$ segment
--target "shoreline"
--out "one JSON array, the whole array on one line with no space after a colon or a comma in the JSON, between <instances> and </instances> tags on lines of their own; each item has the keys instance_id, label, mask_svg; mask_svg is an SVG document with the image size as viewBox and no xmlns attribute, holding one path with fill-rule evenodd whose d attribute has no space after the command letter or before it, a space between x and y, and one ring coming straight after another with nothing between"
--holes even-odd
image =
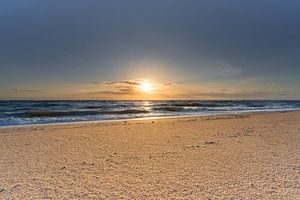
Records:
<instances>
[{"instance_id":1,"label":"shoreline","mask_svg":"<svg viewBox=\"0 0 300 200\"><path fill-rule=\"evenodd\" d=\"M269 110L265 110L249 111L250 110L244 111L239 111L235 112L229 111L225 113L215 114L217 113L211 114L207 114L199 115L195 114L189 115L174 115L166 116L150 117L130 118L118 119L98 120L77 121L69 122L59 122L51 123L31 124L12 125L8 125L0 126L0 130L2 129L19 128L26 127L30 127L51 126L69 125L76 124L84 124L105 123L117 122L132 121L141 121L146 120L144 121L151 120L167 119L180 118L207 117L211 116L234 115L251 114L268 113L292 112L296 112L300 111L300 109L296 109L292 109Z\"/></svg>"}]
</instances>

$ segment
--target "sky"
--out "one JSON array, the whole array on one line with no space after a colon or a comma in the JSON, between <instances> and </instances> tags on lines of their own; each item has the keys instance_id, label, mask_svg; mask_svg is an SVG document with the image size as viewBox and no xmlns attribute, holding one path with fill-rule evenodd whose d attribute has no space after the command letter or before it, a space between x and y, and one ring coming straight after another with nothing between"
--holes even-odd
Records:
<instances>
[{"instance_id":1,"label":"sky","mask_svg":"<svg viewBox=\"0 0 300 200\"><path fill-rule=\"evenodd\" d=\"M47 0L43 1L33 0L2 0L0 4L0 99L200 99L300 99L300 1L294 0L161 0L144 1L140 0ZM148 91L142 90L145 84L151 85Z\"/></svg>"}]
</instances>

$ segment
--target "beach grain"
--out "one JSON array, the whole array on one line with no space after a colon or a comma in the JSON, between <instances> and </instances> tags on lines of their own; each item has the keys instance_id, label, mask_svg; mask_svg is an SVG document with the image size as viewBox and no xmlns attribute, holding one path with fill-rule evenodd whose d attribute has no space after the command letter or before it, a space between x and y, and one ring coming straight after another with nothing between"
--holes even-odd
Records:
<instances>
[{"instance_id":1,"label":"beach grain","mask_svg":"<svg viewBox=\"0 0 300 200\"><path fill-rule=\"evenodd\" d=\"M109 122L85 123L5 128L0 129L0 199L300 199L300 111L293 112L283 112L228 115L141 120L133 120Z\"/></svg>"}]
</instances>

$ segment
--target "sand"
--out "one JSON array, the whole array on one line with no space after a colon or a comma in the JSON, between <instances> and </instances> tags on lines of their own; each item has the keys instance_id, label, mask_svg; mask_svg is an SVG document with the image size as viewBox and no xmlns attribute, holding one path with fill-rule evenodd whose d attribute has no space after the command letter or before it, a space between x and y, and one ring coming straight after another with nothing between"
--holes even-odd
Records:
<instances>
[{"instance_id":1,"label":"sand","mask_svg":"<svg viewBox=\"0 0 300 200\"><path fill-rule=\"evenodd\" d=\"M275 113L263 113L201 117L191 117L166 119L122 121L22 127L0 129L0 199L300 199L300 112L277 112Z\"/></svg>"}]
</instances>

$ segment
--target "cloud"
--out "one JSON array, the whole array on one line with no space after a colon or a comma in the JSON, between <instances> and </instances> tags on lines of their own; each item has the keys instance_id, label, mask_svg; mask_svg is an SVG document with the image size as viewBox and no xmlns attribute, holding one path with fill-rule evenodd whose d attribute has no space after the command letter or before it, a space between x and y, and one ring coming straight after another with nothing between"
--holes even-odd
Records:
<instances>
[{"instance_id":1,"label":"cloud","mask_svg":"<svg viewBox=\"0 0 300 200\"><path fill-rule=\"evenodd\" d=\"M280 91L276 92L270 91L249 91L231 92L226 92L226 90L222 90L221 92L204 92L196 93L192 95L186 94L182 94L183 96L188 97L197 97L204 98L223 99L273 99L285 97L288 97L292 95L295 95L295 93L291 91Z\"/></svg>"},{"instance_id":2,"label":"cloud","mask_svg":"<svg viewBox=\"0 0 300 200\"><path fill-rule=\"evenodd\" d=\"M120 84L131 85L136 86L141 84L141 80L127 80L123 81L119 81L105 82L106 85L115 85Z\"/></svg>"},{"instance_id":3,"label":"cloud","mask_svg":"<svg viewBox=\"0 0 300 200\"><path fill-rule=\"evenodd\" d=\"M106 82L96 81L92 81L91 83L96 85L100 85L101 84L109 86L120 85L130 85L135 86L140 85L143 80L123 80L121 81L110 81Z\"/></svg>"},{"instance_id":4,"label":"cloud","mask_svg":"<svg viewBox=\"0 0 300 200\"><path fill-rule=\"evenodd\" d=\"M25 89L15 88L11 88L10 90L15 92L24 93L38 93L41 91L34 89Z\"/></svg>"},{"instance_id":5,"label":"cloud","mask_svg":"<svg viewBox=\"0 0 300 200\"><path fill-rule=\"evenodd\" d=\"M117 81L105 82L104 85L108 87L113 91L118 92L114 94L125 94L127 95L136 93L137 86L141 85L142 80L120 80L122 81Z\"/></svg>"},{"instance_id":6,"label":"cloud","mask_svg":"<svg viewBox=\"0 0 300 200\"><path fill-rule=\"evenodd\" d=\"M252 76L254 77L249 77L245 79L244 78L241 82L241 84L250 84L259 82L266 81L266 80L269 81L266 77L258 76Z\"/></svg>"},{"instance_id":7,"label":"cloud","mask_svg":"<svg viewBox=\"0 0 300 200\"><path fill-rule=\"evenodd\" d=\"M55 52L61 55L66 56L79 61L82 60L80 58L73 55L69 53L56 49Z\"/></svg>"},{"instance_id":8,"label":"cloud","mask_svg":"<svg viewBox=\"0 0 300 200\"><path fill-rule=\"evenodd\" d=\"M235 76L241 74L242 70L241 68L236 67L232 66L232 67L225 68L219 71L217 74L223 77L231 76Z\"/></svg>"},{"instance_id":9,"label":"cloud","mask_svg":"<svg viewBox=\"0 0 300 200\"><path fill-rule=\"evenodd\" d=\"M104 99L117 99L115 100L122 99L130 99L130 98L135 96L136 91L132 88L122 88L116 89L112 88L111 90L107 89L95 91L89 92L84 93L85 96L90 96L91 98Z\"/></svg>"},{"instance_id":10,"label":"cloud","mask_svg":"<svg viewBox=\"0 0 300 200\"><path fill-rule=\"evenodd\" d=\"M97 81L93 81L90 83L97 85L101 84L102 82Z\"/></svg>"},{"instance_id":11,"label":"cloud","mask_svg":"<svg viewBox=\"0 0 300 200\"><path fill-rule=\"evenodd\" d=\"M212 72L214 74L210 74L214 76L215 75L223 77L228 77L240 75L242 72L242 68L235 65L225 60L220 59L222 60L216 59L218 60L212 61L211 66L207 66L210 68L211 68L209 74Z\"/></svg>"},{"instance_id":12,"label":"cloud","mask_svg":"<svg viewBox=\"0 0 300 200\"><path fill-rule=\"evenodd\" d=\"M95 81L91 81L91 84L94 84L91 89L84 92L85 95L88 95L93 96L97 98L110 99L108 98L115 99L119 99L117 98L125 99L129 99L140 98L144 96L145 96L145 94L140 88L141 84L148 81L152 84L155 91L151 96L154 97L160 96L164 96L166 94L164 94L166 90L165 89L170 87L174 84L170 82L163 83L151 82L151 80L139 78L139 79L126 80L108 81L104 82L93 80ZM88 86L91 87L91 85Z\"/></svg>"},{"instance_id":13,"label":"cloud","mask_svg":"<svg viewBox=\"0 0 300 200\"><path fill-rule=\"evenodd\" d=\"M89 92L85 94L94 95L117 95L124 94L124 92L120 91L97 91L93 92Z\"/></svg>"},{"instance_id":14,"label":"cloud","mask_svg":"<svg viewBox=\"0 0 300 200\"><path fill-rule=\"evenodd\" d=\"M86 94L91 95L100 95L115 96L134 95L137 91L137 86L139 86L143 80L138 80L127 80L113 81L103 82L97 81L93 81L90 83L101 86L103 90L102 90L91 92L86 93Z\"/></svg>"},{"instance_id":15,"label":"cloud","mask_svg":"<svg viewBox=\"0 0 300 200\"><path fill-rule=\"evenodd\" d=\"M226 89L222 89L219 91L224 92L228 92L230 90Z\"/></svg>"},{"instance_id":16,"label":"cloud","mask_svg":"<svg viewBox=\"0 0 300 200\"><path fill-rule=\"evenodd\" d=\"M70 53L59 49L53 48L50 47L46 45L41 45L44 47L47 49L48 49L55 52L56 53L63 56L68 57L75 60L79 61L83 60L81 58L74 55Z\"/></svg>"}]
</instances>

